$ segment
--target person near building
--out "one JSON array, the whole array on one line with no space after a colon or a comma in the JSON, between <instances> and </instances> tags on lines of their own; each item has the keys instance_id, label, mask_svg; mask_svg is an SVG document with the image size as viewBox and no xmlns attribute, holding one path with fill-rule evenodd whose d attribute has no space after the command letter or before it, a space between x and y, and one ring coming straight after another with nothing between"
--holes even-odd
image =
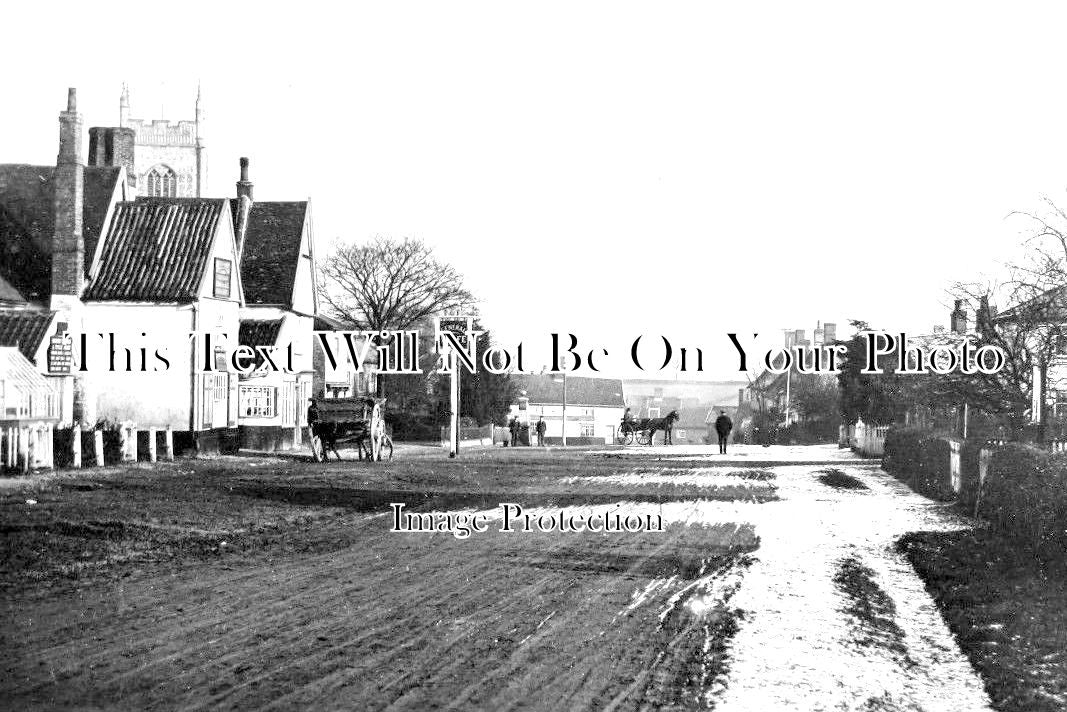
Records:
<instances>
[{"instance_id":1,"label":"person near building","mask_svg":"<svg viewBox=\"0 0 1067 712\"><path fill-rule=\"evenodd\" d=\"M724 410L720 410L720 414L715 423L715 429L718 436L719 450L720 454L726 454L728 438L733 426L732 420L726 414Z\"/></svg>"}]
</instances>

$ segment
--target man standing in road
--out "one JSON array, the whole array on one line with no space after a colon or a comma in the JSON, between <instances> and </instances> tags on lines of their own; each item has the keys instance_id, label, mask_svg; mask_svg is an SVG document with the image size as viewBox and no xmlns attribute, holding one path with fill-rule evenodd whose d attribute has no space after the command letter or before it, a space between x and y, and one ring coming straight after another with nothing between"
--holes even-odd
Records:
<instances>
[{"instance_id":1,"label":"man standing in road","mask_svg":"<svg viewBox=\"0 0 1067 712\"><path fill-rule=\"evenodd\" d=\"M513 417L509 423L510 439L510 445L515 448L518 444L518 437L520 426L517 418Z\"/></svg>"},{"instance_id":2,"label":"man standing in road","mask_svg":"<svg viewBox=\"0 0 1067 712\"><path fill-rule=\"evenodd\" d=\"M724 410L720 410L720 414L715 423L715 427L718 437L719 448L720 454L726 454L728 438L733 426L731 419L726 414Z\"/></svg>"},{"instance_id":3,"label":"man standing in road","mask_svg":"<svg viewBox=\"0 0 1067 712\"><path fill-rule=\"evenodd\" d=\"M538 422L536 426L537 442L539 447L544 447L545 443L544 438L547 428L547 424L544 422L543 417L540 417Z\"/></svg>"}]
</instances>

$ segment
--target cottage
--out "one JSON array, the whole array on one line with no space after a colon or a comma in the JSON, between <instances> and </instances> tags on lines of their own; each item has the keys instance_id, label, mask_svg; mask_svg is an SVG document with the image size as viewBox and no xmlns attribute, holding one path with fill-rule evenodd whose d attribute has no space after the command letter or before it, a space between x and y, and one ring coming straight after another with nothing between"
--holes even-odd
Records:
<instances>
[{"instance_id":1,"label":"cottage","mask_svg":"<svg viewBox=\"0 0 1067 712\"><path fill-rule=\"evenodd\" d=\"M568 376L564 387L563 377L548 375L522 375L515 377L518 397L511 407L511 417L517 417L520 423L534 427L541 417L546 423L546 444L560 443L565 429L568 445L614 443L625 408L622 383L619 379L608 379Z\"/></svg>"}]
</instances>

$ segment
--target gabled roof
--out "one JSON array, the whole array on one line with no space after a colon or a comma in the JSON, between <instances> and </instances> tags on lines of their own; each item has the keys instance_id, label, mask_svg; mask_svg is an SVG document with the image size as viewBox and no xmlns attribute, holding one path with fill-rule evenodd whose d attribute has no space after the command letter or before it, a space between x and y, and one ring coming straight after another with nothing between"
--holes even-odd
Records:
<instances>
[{"instance_id":1,"label":"gabled roof","mask_svg":"<svg viewBox=\"0 0 1067 712\"><path fill-rule=\"evenodd\" d=\"M993 322L998 324L1011 323L1020 321L1032 323L1044 320L1051 322L1060 322L1067 321L1067 287L1057 287L1043 292L1019 303L992 317Z\"/></svg>"},{"instance_id":2,"label":"gabled roof","mask_svg":"<svg viewBox=\"0 0 1067 712\"><path fill-rule=\"evenodd\" d=\"M567 392L567 405L580 406L599 406L624 408L622 380L567 376L566 380ZM551 405L563 403L563 390L562 375L559 382L554 377L547 375L521 375L514 377L518 394L525 394L531 404L544 404Z\"/></svg>"},{"instance_id":3,"label":"gabled roof","mask_svg":"<svg viewBox=\"0 0 1067 712\"><path fill-rule=\"evenodd\" d=\"M241 250L241 276L246 304L267 304L291 307L293 290L300 259L300 250L308 203L304 202L252 202Z\"/></svg>"},{"instance_id":4,"label":"gabled roof","mask_svg":"<svg viewBox=\"0 0 1067 712\"><path fill-rule=\"evenodd\" d=\"M228 200L222 199L140 197L134 201L117 204L104 244L98 271L86 289L84 297L85 301L190 302L198 298L202 278L207 267L217 226L223 216L229 217Z\"/></svg>"},{"instance_id":5,"label":"gabled roof","mask_svg":"<svg viewBox=\"0 0 1067 712\"><path fill-rule=\"evenodd\" d=\"M18 389L52 394L54 390L45 377L35 369L31 363L16 349L12 347L0 347L0 379L8 380Z\"/></svg>"},{"instance_id":6,"label":"gabled roof","mask_svg":"<svg viewBox=\"0 0 1067 712\"><path fill-rule=\"evenodd\" d=\"M0 274L29 300L47 302L50 295L51 263L50 257L54 226L54 166L37 166L21 164L0 164L0 270ZM88 273L112 197L115 193L121 169L117 167L85 167L84 172L83 203L83 237L85 241L85 272Z\"/></svg>"},{"instance_id":7,"label":"gabled roof","mask_svg":"<svg viewBox=\"0 0 1067 712\"><path fill-rule=\"evenodd\" d=\"M32 361L45 337L52 322L55 312L41 309L13 308L0 309L0 347L17 347L26 358Z\"/></svg>"}]
</instances>

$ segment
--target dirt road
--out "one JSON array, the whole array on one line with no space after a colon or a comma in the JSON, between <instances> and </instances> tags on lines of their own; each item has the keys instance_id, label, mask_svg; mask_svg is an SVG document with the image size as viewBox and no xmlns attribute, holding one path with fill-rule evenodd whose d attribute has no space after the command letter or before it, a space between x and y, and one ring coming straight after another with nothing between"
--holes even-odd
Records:
<instances>
[{"instance_id":1,"label":"dirt road","mask_svg":"<svg viewBox=\"0 0 1067 712\"><path fill-rule=\"evenodd\" d=\"M3 531L3 677L0 695L9 708L238 709L795 709L985 709L985 696L913 573L891 549L892 539L910 529L956 526L951 519L875 470L827 449L738 451L728 464L701 451L648 449L620 453L501 451L450 461L431 458L373 466L351 463L322 465L264 458L229 458L46 480L37 490L11 490L0 502ZM662 519L663 532L500 532L500 502L520 503L528 513L596 513L621 502L623 510ZM462 539L446 532L391 533L390 502L405 502L412 512L483 512L488 530Z\"/></svg>"}]
</instances>

